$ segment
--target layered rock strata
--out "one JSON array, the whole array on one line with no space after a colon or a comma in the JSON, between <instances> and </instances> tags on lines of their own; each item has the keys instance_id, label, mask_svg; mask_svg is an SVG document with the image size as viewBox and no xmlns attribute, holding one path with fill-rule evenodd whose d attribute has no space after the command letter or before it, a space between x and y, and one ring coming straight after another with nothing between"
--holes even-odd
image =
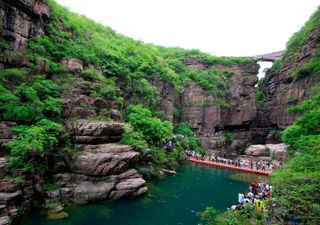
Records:
<instances>
[{"instance_id":1,"label":"layered rock strata","mask_svg":"<svg viewBox=\"0 0 320 225\"><path fill-rule=\"evenodd\" d=\"M133 167L138 163L140 153L133 151L130 146L111 143L119 140L123 132L123 127L121 123L105 122L93 122L82 120L70 122L65 125L70 132L74 143L81 152L74 157L68 164L66 160L57 159L54 168L55 172L52 176L52 180L61 187L58 190L47 193L47 201L61 201L68 204L84 204L105 199L118 199L124 197L133 197L138 196L147 192L146 182L138 172Z\"/></svg>"}]
</instances>

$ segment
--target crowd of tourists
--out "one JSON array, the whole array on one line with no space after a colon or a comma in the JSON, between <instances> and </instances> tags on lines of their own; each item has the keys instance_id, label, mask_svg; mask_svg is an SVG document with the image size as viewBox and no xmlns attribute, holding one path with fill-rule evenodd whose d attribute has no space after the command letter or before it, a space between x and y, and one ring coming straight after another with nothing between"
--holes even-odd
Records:
<instances>
[{"instance_id":1,"label":"crowd of tourists","mask_svg":"<svg viewBox=\"0 0 320 225\"><path fill-rule=\"evenodd\" d=\"M253 204L257 211L262 214L264 215L265 223L266 224L271 224L270 218L270 214L264 204L264 201L270 198L272 190L272 186L268 183L260 182L255 182L255 181L250 184L249 189L247 192L243 192L238 194L238 205L233 205L230 210L238 210L242 209L245 205L249 204Z\"/></svg>"},{"instance_id":2,"label":"crowd of tourists","mask_svg":"<svg viewBox=\"0 0 320 225\"><path fill-rule=\"evenodd\" d=\"M214 154L197 153L194 151L190 150L186 150L185 153L188 157L191 157L198 160L209 161L226 165L234 166L237 167L263 171L269 172L273 170L279 169L283 166L281 162L277 164L266 160L256 160L258 161L247 159L228 159L223 157L217 156Z\"/></svg>"}]
</instances>

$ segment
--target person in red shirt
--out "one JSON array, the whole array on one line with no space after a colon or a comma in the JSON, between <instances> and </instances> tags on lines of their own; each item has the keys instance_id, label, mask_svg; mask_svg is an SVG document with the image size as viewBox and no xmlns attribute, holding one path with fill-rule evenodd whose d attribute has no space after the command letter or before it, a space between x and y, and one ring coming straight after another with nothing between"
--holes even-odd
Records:
<instances>
[{"instance_id":1,"label":"person in red shirt","mask_svg":"<svg viewBox=\"0 0 320 225\"><path fill-rule=\"evenodd\" d=\"M257 190L258 184L257 182L253 182L249 185L252 187L252 192L255 196L257 194Z\"/></svg>"},{"instance_id":2,"label":"person in red shirt","mask_svg":"<svg viewBox=\"0 0 320 225\"><path fill-rule=\"evenodd\" d=\"M269 198L270 198L271 193L269 192L271 191L267 191L266 193L266 197Z\"/></svg>"}]
</instances>

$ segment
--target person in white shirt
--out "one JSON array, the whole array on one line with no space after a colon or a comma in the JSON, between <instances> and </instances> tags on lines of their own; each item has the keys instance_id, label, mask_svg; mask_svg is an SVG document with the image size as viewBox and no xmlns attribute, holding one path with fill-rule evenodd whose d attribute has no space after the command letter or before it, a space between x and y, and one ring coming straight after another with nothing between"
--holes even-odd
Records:
<instances>
[{"instance_id":1,"label":"person in white shirt","mask_svg":"<svg viewBox=\"0 0 320 225\"><path fill-rule=\"evenodd\" d=\"M244 200L244 194L243 193L239 193L238 196L238 200L239 204L242 204Z\"/></svg>"}]
</instances>

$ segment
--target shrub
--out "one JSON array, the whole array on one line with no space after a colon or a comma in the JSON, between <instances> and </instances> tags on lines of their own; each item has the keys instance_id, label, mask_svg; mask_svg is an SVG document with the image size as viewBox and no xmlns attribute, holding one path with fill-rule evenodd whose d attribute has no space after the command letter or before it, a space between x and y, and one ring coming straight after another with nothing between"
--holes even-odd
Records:
<instances>
[{"instance_id":1,"label":"shrub","mask_svg":"<svg viewBox=\"0 0 320 225\"><path fill-rule=\"evenodd\" d=\"M34 169L39 165L33 165L33 163L37 163L41 164L41 162L35 162L31 161L36 157L44 158L52 153L53 149L58 143L58 137L62 130L62 126L47 119L43 119L35 125L28 126L24 125L15 127L14 130L17 134L12 140L5 144L11 151L10 154L10 158L9 169L13 170L19 168L23 168L26 172Z\"/></svg>"},{"instance_id":2,"label":"shrub","mask_svg":"<svg viewBox=\"0 0 320 225\"><path fill-rule=\"evenodd\" d=\"M193 150L197 152L202 152L204 151L200 145L200 142L198 138L196 137L195 137L194 133L191 129L189 124L185 123L180 123L175 126L174 131L175 134L178 134L176 138L177 140L177 144L183 149L188 149ZM183 135L182 137L180 136Z\"/></svg>"},{"instance_id":3,"label":"shrub","mask_svg":"<svg viewBox=\"0 0 320 225\"><path fill-rule=\"evenodd\" d=\"M148 144L144 138L143 134L141 132L135 131L134 131L133 127L129 124L125 124L124 129L125 129L125 133L124 133L120 142L120 143L124 144L129 145L136 151L141 152L139 153L144 153L144 151L148 148Z\"/></svg>"},{"instance_id":4,"label":"shrub","mask_svg":"<svg viewBox=\"0 0 320 225\"><path fill-rule=\"evenodd\" d=\"M305 77L312 75L320 77L320 63L319 59L315 59L310 62L307 63L302 66L297 68L295 73L294 76L294 81L297 81Z\"/></svg>"},{"instance_id":5,"label":"shrub","mask_svg":"<svg viewBox=\"0 0 320 225\"><path fill-rule=\"evenodd\" d=\"M41 186L44 191L50 191L57 190L59 187L59 185L52 183L43 183Z\"/></svg>"},{"instance_id":6,"label":"shrub","mask_svg":"<svg viewBox=\"0 0 320 225\"><path fill-rule=\"evenodd\" d=\"M10 68L8 69L0 70L0 84L4 85L8 87L7 85L11 84L17 84L25 80L26 78L27 72L24 70L16 68Z\"/></svg>"},{"instance_id":7,"label":"shrub","mask_svg":"<svg viewBox=\"0 0 320 225\"><path fill-rule=\"evenodd\" d=\"M263 91L259 90L256 92L256 99L258 103L262 103L264 99L264 95Z\"/></svg>"},{"instance_id":8,"label":"shrub","mask_svg":"<svg viewBox=\"0 0 320 225\"><path fill-rule=\"evenodd\" d=\"M0 114L3 119L8 120L13 120L23 122L35 122L40 120L46 118L46 115L54 115L59 116L62 110L61 107L63 100L55 97L59 95L59 87L50 81L41 81L35 83L34 86L27 86L25 83L17 87L14 93L11 92L3 87L0 87Z\"/></svg>"},{"instance_id":9,"label":"shrub","mask_svg":"<svg viewBox=\"0 0 320 225\"><path fill-rule=\"evenodd\" d=\"M226 141L231 142L234 140L234 135L232 133L226 132L225 134L224 132L224 137Z\"/></svg>"},{"instance_id":10,"label":"shrub","mask_svg":"<svg viewBox=\"0 0 320 225\"><path fill-rule=\"evenodd\" d=\"M194 136L194 132L191 129L189 124L187 123L180 123L176 125L175 125L174 129L174 133L183 135L188 137L192 137Z\"/></svg>"},{"instance_id":11,"label":"shrub","mask_svg":"<svg viewBox=\"0 0 320 225\"><path fill-rule=\"evenodd\" d=\"M23 184L24 183L24 179L20 176L18 176L14 178L14 183L17 185Z\"/></svg>"},{"instance_id":12,"label":"shrub","mask_svg":"<svg viewBox=\"0 0 320 225\"><path fill-rule=\"evenodd\" d=\"M134 129L142 133L146 140L149 144L155 144L155 145L159 144L165 140L171 138L173 127L172 123L168 121L162 121L158 118L154 117L152 117L152 114L150 110L141 106L142 105L129 105L128 110L129 110L128 121L133 125Z\"/></svg>"}]
</instances>

